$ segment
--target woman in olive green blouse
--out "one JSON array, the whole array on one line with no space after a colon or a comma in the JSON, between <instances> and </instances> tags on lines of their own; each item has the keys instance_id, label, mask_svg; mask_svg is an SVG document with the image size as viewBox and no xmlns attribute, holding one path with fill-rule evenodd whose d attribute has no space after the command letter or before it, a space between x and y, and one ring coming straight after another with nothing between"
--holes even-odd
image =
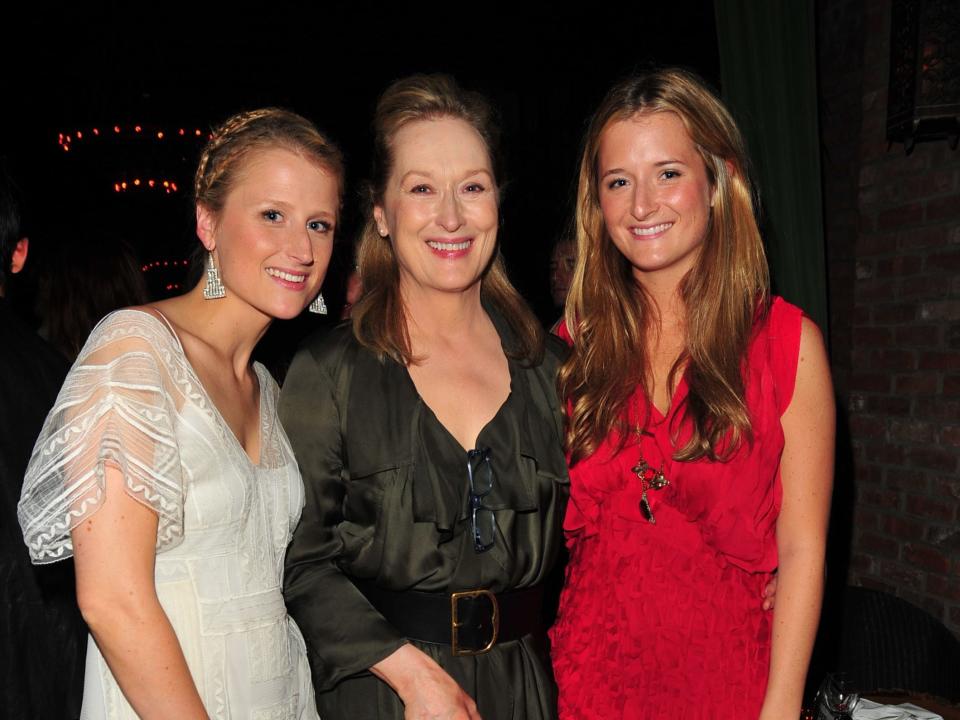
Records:
<instances>
[{"instance_id":1,"label":"woman in olive green blouse","mask_svg":"<svg viewBox=\"0 0 960 720\"><path fill-rule=\"evenodd\" d=\"M554 384L559 354L505 276L497 247L499 190L496 157L497 135L486 102L443 76L414 76L391 85L378 104L371 200L373 211L361 242L360 269L367 295L354 307L352 325L309 342L296 356L283 389L280 412L303 473L307 501L287 557L285 594L289 610L306 637L321 716L325 718L510 718L535 720L555 716L555 693L541 625L542 583L555 565L562 544L561 521L568 493L567 472L561 446L561 419Z\"/></svg>"}]
</instances>

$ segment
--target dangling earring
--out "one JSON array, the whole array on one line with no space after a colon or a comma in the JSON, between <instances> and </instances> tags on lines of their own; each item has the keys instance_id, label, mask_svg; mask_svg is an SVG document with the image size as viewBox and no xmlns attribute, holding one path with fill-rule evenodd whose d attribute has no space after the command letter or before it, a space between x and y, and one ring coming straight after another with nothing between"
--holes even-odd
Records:
<instances>
[{"instance_id":1,"label":"dangling earring","mask_svg":"<svg viewBox=\"0 0 960 720\"><path fill-rule=\"evenodd\" d=\"M328 311L323 298L322 293L318 293L315 299L309 304L308 308L309 312L322 315L326 315Z\"/></svg>"},{"instance_id":2,"label":"dangling earring","mask_svg":"<svg viewBox=\"0 0 960 720\"><path fill-rule=\"evenodd\" d=\"M225 297L225 288L222 282L217 268L213 260L212 252L208 252L208 256L206 266L206 272L207 278L203 293L204 298L208 300L213 299L219 299Z\"/></svg>"}]
</instances>

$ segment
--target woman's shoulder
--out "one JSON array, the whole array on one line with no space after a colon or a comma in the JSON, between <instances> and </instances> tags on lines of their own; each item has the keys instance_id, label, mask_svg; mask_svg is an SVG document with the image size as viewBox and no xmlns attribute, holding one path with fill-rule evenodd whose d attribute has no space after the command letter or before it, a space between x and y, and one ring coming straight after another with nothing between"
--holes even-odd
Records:
<instances>
[{"instance_id":1,"label":"woman's shoulder","mask_svg":"<svg viewBox=\"0 0 960 720\"><path fill-rule=\"evenodd\" d=\"M757 329L751 356L751 364L766 368L773 376L777 404L781 414L789 402L793 389L798 365L801 339L804 323L813 323L802 309L779 296L773 296L765 315Z\"/></svg>"},{"instance_id":2,"label":"woman's shoulder","mask_svg":"<svg viewBox=\"0 0 960 720\"><path fill-rule=\"evenodd\" d=\"M324 329L316 332L306 338L301 344L296 354L295 362L303 363L308 362L333 373L344 362L353 359L359 351L364 350L354 335L350 321L345 321L330 329Z\"/></svg>"},{"instance_id":3,"label":"woman's shoulder","mask_svg":"<svg viewBox=\"0 0 960 720\"><path fill-rule=\"evenodd\" d=\"M570 351L570 346L560 337L552 333L547 333L545 338L543 367L546 372L554 377L559 367L566 359Z\"/></svg>"},{"instance_id":4,"label":"woman's shoulder","mask_svg":"<svg viewBox=\"0 0 960 720\"><path fill-rule=\"evenodd\" d=\"M799 328L802 318L808 317L801 308L778 295L773 295L770 300L762 321L763 328L768 332L777 333Z\"/></svg>"},{"instance_id":5,"label":"woman's shoulder","mask_svg":"<svg viewBox=\"0 0 960 720\"><path fill-rule=\"evenodd\" d=\"M183 353L180 344L168 323L148 307L132 307L114 311L104 316L94 328L78 356L78 365L87 362L103 362L132 352L152 355L165 364L182 362Z\"/></svg>"},{"instance_id":6,"label":"woman's shoulder","mask_svg":"<svg viewBox=\"0 0 960 720\"><path fill-rule=\"evenodd\" d=\"M320 392L333 392L337 397L345 398L358 364L380 366L372 352L361 346L354 336L349 322L345 322L331 329L320 331L307 337L297 350L286 375L281 393L281 406L290 404L295 396L310 395ZM362 372L365 378L370 372Z\"/></svg>"}]
</instances>

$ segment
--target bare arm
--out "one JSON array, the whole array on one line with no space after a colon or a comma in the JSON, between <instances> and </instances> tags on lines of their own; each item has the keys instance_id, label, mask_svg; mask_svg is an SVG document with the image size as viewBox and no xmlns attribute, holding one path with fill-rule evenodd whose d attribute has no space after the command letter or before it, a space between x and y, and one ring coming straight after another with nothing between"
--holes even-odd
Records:
<instances>
[{"instance_id":1,"label":"bare arm","mask_svg":"<svg viewBox=\"0 0 960 720\"><path fill-rule=\"evenodd\" d=\"M779 582L774 613L770 676L760 720L780 720L799 717L806 674L819 620L823 589L825 547L833 479L835 430L835 406L827 356L821 335L815 324L805 318L803 322L796 382L792 401L781 420L786 440L780 467L783 492L782 506L777 524L777 540L779 560Z\"/></svg>"},{"instance_id":2,"label":"bare arm","mask_svg":"<svg viewBox=\"0 0 960 720\"><path fill-rule=\"evenodd\" d=\"M105 472L105 493L101 509L72 531L76 573L78 602L83 616L100 650L125 696L138 715L145 720L164 718L206 719L207 715L186 664L179 642L157 598L154 577L155 550L158 522L157 515L128 495L119 469L108 463Z\"/></svg>"}]
</instances>

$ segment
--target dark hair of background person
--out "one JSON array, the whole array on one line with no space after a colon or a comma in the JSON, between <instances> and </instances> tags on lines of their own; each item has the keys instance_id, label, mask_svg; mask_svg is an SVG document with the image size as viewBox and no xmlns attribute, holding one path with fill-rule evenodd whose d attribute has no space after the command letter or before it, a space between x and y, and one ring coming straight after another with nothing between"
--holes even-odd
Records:
<instances>
[{"instance_id":1,"label":"dark hair of background person","mask_svg":"<svg viewBox=\"0 0 960 720\"><path fill-rule=\"evenodd\" d=\"M139 263L129 244L121 239L107 235L99 237L93 242L64 244L57 253L48 259L47 266L41 274L38 301L38 313L41 319L41 333L64 357L73 362L94 326L107 314L117 309L146 303L148 299L144 280Z\"/></svg>"},{"instance_id":2,"label":"dark hair of background person","mask_svg":"<svg viewBox=\"0 0 960 720\"><path fill-rule=\"evenodd\" d=\"M4 429L0 437L0 640L0 705L3 717L12 720L33 720L37 718L76 718L80 711L87 632L77 608L72 561L41 567L32 566L16 519L22 481L32 447L66 373L68 364L23 321L5 298L0 300L0 428ZM8 278L13 252L22 236L20 196L4 160L0 157L0 289Z\"/></svg>"},{"instance_id":3,"label":"dark hair of background person","mask_svg":"<svg viewBox=\"0 0 960 720\"><path fill-rule=\"evenodd\" d=\"M466 122L478 133L486 148L499 192L503 184L499 128L493 108L482 95L462 89L451 76L442 74L425 75L417 74L394 82L380 97L374 119L374 145L371 174L367 191L368 216L360 237L358 252L358 266L364 285L364 294L351 313L354 331L359 342L381 357L388 356L403 364L414 363L400 291L399 267L390 237L380 237L372 212L373 206L382 203L387 182L393 169L393 142L398 131L409 123L450 118ZM499 245L481 280L481 297L508 321L513 335L508 354L525 363L536 365L543 356L544 335L541 325L507 277Z\"/></svg>"},{"instance_id":4,"label":"dark hair of background person","mask_svg":"<svg viewBox=\"0 0 960 720\"><path fill-rule=\"evenodd\" d=\"M10 267L13 252L21 236L21 218L19 208L17 188L7 170L5 162L0 157L0 289L5 285Z\"/></svg>"}]
</instances>

